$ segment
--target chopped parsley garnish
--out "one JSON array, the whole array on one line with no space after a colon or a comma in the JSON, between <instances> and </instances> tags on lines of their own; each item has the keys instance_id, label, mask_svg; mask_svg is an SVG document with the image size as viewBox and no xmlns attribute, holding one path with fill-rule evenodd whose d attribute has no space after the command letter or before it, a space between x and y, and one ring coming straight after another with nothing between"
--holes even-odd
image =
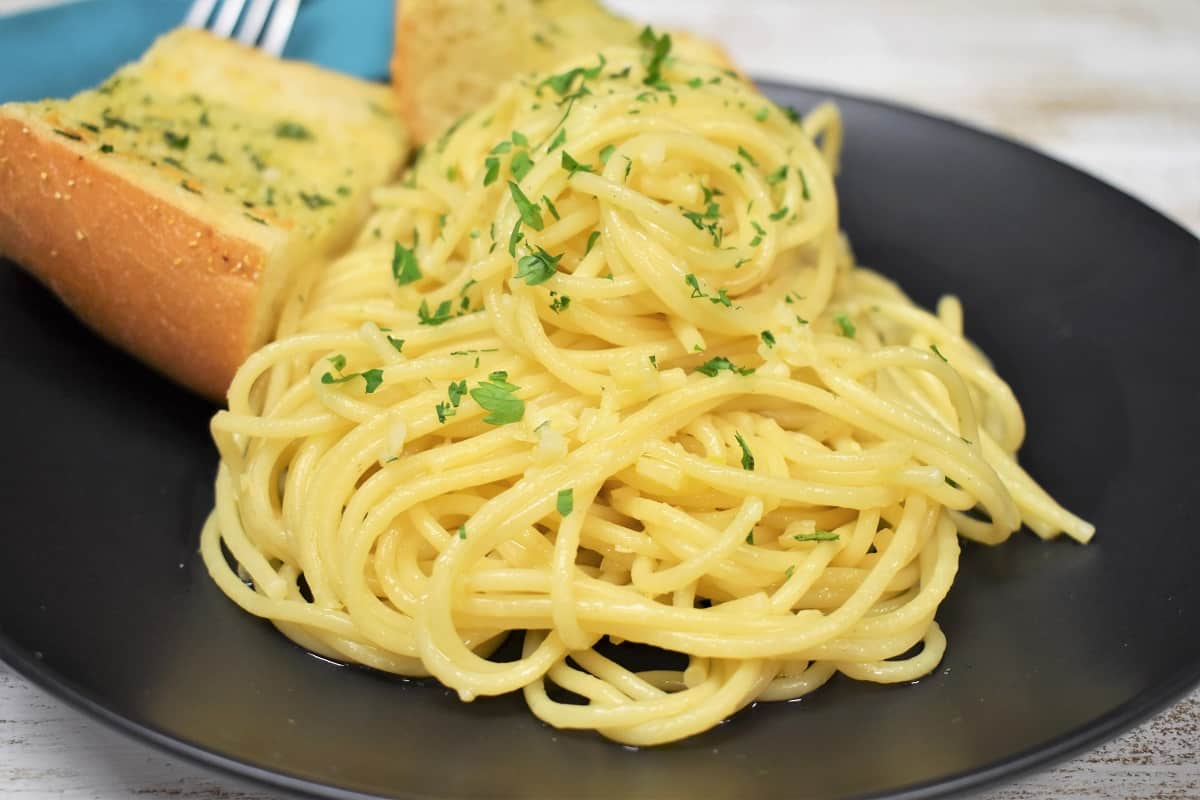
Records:
<instances>
[{"instance_id":1,"label":"chopped parsley garnish","mask_svg":"<svg viewBox=\"0 0 1200 800\"><path fill-rule=\"evenodd\" d=\"M948 360L940 350L936 344L931 344L930 348L933 353L944 362L948 363Z\"/></svg>"},{"instance_id":2,"label":"chopped parsley garnish","mask_svg":"<svg viewBox=\"0 0 1200 800\"><path fill-rule=\"evenodd\" d=\"M569 308L571 301L570 296L564 295L557 295L552 292L553 298L549 308L556 313L559 313Z\"/></svg>"},{"instance_id":3,"label":"chopped parsley garnish","mask_svg":"<svg viewBox=\"0 0 1200 800\"><path fill-rule=\"evenodd\" d=\"M524 401L515 396L515 391L520 388L507 382L507 372L494 372L489 375L488 381L480 383L477 388L470 390L470 396L485 410L490 412L483 420L486 424L501 425L520 421L523 417L525 409Z\"/></svg>"},{"instance_id":4,"label":"chopped parsley garnish","mask_svg":"<svg viewBox=\"0 0 1200 800\"><path fill-rule=\"evenodd\" d=\"M190 193L198 195L202 193L197 189L189 185L186 179L179 182L182 188Z\"/></svg>"},{"instance_id":5,"label":"chopped parsley garnish","mask_svg":"<svg viewBox=\"0 0 1200 800\"><path fill-rule=\"evenodd\" d=\"M762 341L769 347L774 347L776 343L775 335L769 330L763 330L760 335Z\"/></svg>"},{"instance_id":6,"label":"chopped parsley garnish","mask_svg":"<svg viewBox=\"0 0 1200 800\"><path fill-rule=\"evenodd\" d=\"M111 114L109 109L105 109L101 115L103 126L106 128L116 127L125 130L140 131L139 127Z\"/></svg>"},{"instance_id":7,"label":"chopped parsley garnish","mask_svg":"<svg viewBox=\"0 0 1200 800\"><path fill-rule=\"evenodd\" d=\"M448 397L452 406L456 408L460 405L462 399L467 393L467 383L465 379L457 382L451 382L448 387Z\"/></svg>"},{"instance_id":8,"label":"chopped parsley garnish","mask_svg":"<svg viewBox=\"0 0 1200 800\"><path fill-rule=\"evenodd\" d=\"M769 215L769 218L773 221L778 221L786 217L789 212L789 207L784 206Z\"/></svg>"},{"instance_id":9,"label":"chopped parsley garnish","mask_svg":"<svg viewBox=\"0 0 1200 800\"><path fill-rule=\"evenodd\" d=\"M962 489L961 485L953 479L946 475L944 479L946 484L955 489Z\"/></svg>"},{"instance_id":10,"label":"chopped parsley garnish","mask_svg":"<svg viewBox=\"0 0 1200 800\"><path fill-rule=\"evenodd\" d=\"M520 214L523 223L536 231L543 231L544 225L539 208L530 201L515 182L508 182L511 194Z\"/></svg>"},{"instance_id":11,"label":"chopped parsley garnish","mask_svg":"<svg viewBox=\"0 0 1200 800\"><path fill-rule=\"evenodd\" d=\"M443 300L437 307L435 311L431 313L426 300L423 299L418 309L418 320L419 324L424 325L436 326L444 323L452 317L450 315L452 304L451 300Z\"/></svg>"},{"instance_id":12,"label":"chopped parsley garnish","mask_svg":"<svg viewBox=\"0 0 1200 800\"><path fill-rule=\"evenodd\" d=\"M700 88L703 83L703 79L699 77L694 77L686 82L689 87L694 88Z\"/></svg>"},{"instance_id":13,"label":"chopped parsley garnish","mask_svg":"<svg viewBox=\"0 0 1200 800\"><path fill-rule=\"evenodd\" d=\"M547 152L548 153L552 152L559 147L565 144L567 136L565 128L560 128L554 139L552 139L548 147Z\"/></svg>"},{"instance_id":14,"label":"chopped parsley garnish","mask_svg":"<svg viewBox=\"0 0 1200 800\"><path fill-rule=\"evenodd\" d=\"M74 141L82 141L83 137L77 134L60 129L54 127L53 132L59 135Z\"/></svg>"},{"instance_id":15,"label":"chopped parsley garnish","mask_svg":"<svg viewBox=\"0 0 1200 800\"><path fill-rule=\"evenodd\" d=\"M359 377L364 380L366 393L370 394L377 390L383 382L383 369L376 368L356 373L342 374L347 362L343 354L337 354L327 359L337 373L336 378L332 372L326 371L321 378L321 383L327 385L345 383Z\"/></svg>"},{"instance_id":16,"label":"chopped parsley garnish","mask_svg":"<svg viewBox=\"0 0 1200 800\"><path fill-rule=\"evenodd\" d=\"M749 242L750 246L758 246L767 232L757 221L751 221L751 224L756 233L755 237Z\"/></svg>"},{"instance_id":17,"label":"chopped parsley garnish","mask_svg":"<svg viewBox=\"0 0 1200 800\"><path fill-rule=\"evenodd\" d=\"M697 229L704 229L704 220L719 218L719 205L715 202L710 202L704 212L684 211L683 216L693 223Z\"/></svg>"},{"instance_id":18,"label":"chopped parsley garnish","mask_svg":"<svg viewBox=\"0 0 1200 800\"><path fill-rule=\"evenodd\" d=\"M616 146L612 144L608 144L599 151L599 158L602 164L606 164L616 149Z\"/></svg>"},{"instance_id":19,"label":"chopped parsley garnish","mask_svg":"<svg viewBox=\"0 0 1200 800\"><path fill-rule=\"evenodd\" d=\"M651 27L646 26L639 36L639 43L649 51L649 57L646 68L646 74L643 80L643 84L657 88L666 88L666 84L661 75L661 71L663 63L670 51L672 44L670 35L665 33L657 37Z\"/></svg>"},{"instance_id":20,"label":"chopped parsley garnish","mask_svg":"<svg viewBox=\"0 0 1200 800\"><path fill-rule=\"evenodd\" d=\"M548 86L561 97L566 97L574 84L576 79L581 76L585 79L594 79L598 77L607 62L603 54L599 54L599 62L596 66L587 68L581 67L576 67L566 72L548 77L539 84L538 89L544 86Z\"/></svg>"},{"instance_id":21,"label":"chopped parsley garnish","mask_svg":"<svg viewBox=\"0 0 1200 800\"><path fill-rule=\"evenodd\" d=\"M744 438L739 432L735 432L735 438L742 452L741 461L741 465L744 470L753 471L755 467L755 459Z\"/></svg>"},{"instance_id":22,"label":"chopped parsley garnish","mask_svg":"<svg viewBox=\"0 0 1200 800\"><path fill-rule=\"evenodd\" d=\"M569 488L561 490L557 493L556 504L556 509L560 515L564 517L570 515L573 510L573 489Z\"/></svg>"},{"instance_id":23,"label":"chopped parsley garnish","mask_svg":"<svg viewBox=\"0 0 1200 800\"><path fill-rule=\"evenodd\" d=\"M517 280L524 278L528 285L537 285L550 279L556 272L558 262L562 259L563 253L556 256L551 255L541 247L537 247L535 253L524 256L517 262L518 270L514 276Z\"/></svg>"},{"instance_id":24,"label":"chopped parsley garnish","mask_svg":"<svg viewBox=\"0 0 1200 800\"><path fill-rule=\"evenodd\" d=\"M577 172L592 172L594 171L592 166L580 163L565 150L563 150L561 156L561 164L563 169L573 175Z\"/></svg>"},{"instance_id":25,"label":"chopped parsley garnish","mask_svg":"<svg viewBox=\"0 0 1200 800\"><path fill-rule=\"evenodd\" d=\"M757 167L758 163L752 154L749 153L743 146L739 145L737 151L739 156L749 163L752 166Z\"/></svg>"},{"instance_id":26,"label":"chopped parsley garnish","mask_svg":"<svg viewBox=\"0 0 1200 800\"><path fill-rule=\"evenodd\" d=\"M300 198L309 209L317 209L325 206L329 206L334 203L322 194L315 193L298 192Z\"/></svg>"},{"instance_id":27,"label":"chopped parsley garnish","mask_svg":"<svg viewBox=\"0 0 1200 800\"><path fill-rule=\"evenodd\" d=\"M833 532L821 530L817 530L810 534L797 534L793 537L796 541L803 542L813 542L836 541L840 538L839 534Z\"/></svg>"},{"instance_id":28,"label":"chopped parsley garnish","mask_svg":"<svg viewBox=\"0 0 1200 800\"><path fill-rule=\"evenodd\" d=\"M391 267L394 280L398 286L403 286L416 281L423 277L417 261L415 253L416 241L414 240L413 249L406 248L397 241L394 244L394 249Z\"/></svg>"},{"instance_id":29,"label":"chopped parsley garnish","mask_svg":"<svg viewBox=\"0 0 1200 800\"><path fill-rule=\"evenodd\" d=\"M560 215L550 198L546 195L542 195L542 201L551 215L556 220L561 219Z\"/></svg>"},{"instance_id":30,"label":"chopped parsley garnish","mask_svg":"<svg viewBox=\"0 0 1200 800\"><path fill-rule=\"evenodd\" d=\"M485 174L482 185L487 186L494 182L498 178L499 174L500 164L499 159L495 156L488 156L485 160Z\"/></svg>"},{"instance_id":31,"label":"chopped parsley garnish","mask_svg":"<svg viewBox=\"0 0 1200 800\"><path fill-rule=\"evenodd\" d=\"M178 150L184 150L188 147L190 139L189 135L180 135L168 130L163 132L163 136L166 143L170 148Z\"/></svg>"},{"instance_id":32,"label":"chopped parsley garnish","mask_svg":"<svg viewBox=\"0 0 1200 800\"><path fill-rule=\"evenodd\" d=\"M103 144L99 147L99 151L106 154L114 152L113 146L109 144Z\"/></svg>"},{"instance_id":33,"label":"chopped parsley garnish","mask_svg":"<svg viewBox=\"0 0 1200 800\"><path fill-rule=\"evenodd\" d=\"M386 339L397 352L400 353L405 343L405 340L386 335Z\"/></svg>"},{"instance_id":34,"label":"chopped parsley garnish","mask_svg":"<svg viewBox=\"0 0 1200 800\"><path fill-rule=\"evenodd\" d=\"M788 165L785 164L781 166L776 170L769 174L766 179L769 185L774 185L786 179L788 172Z\"/></svg>"},{"instance_id":35,"label":"chopped parsley garnish","mask_svg":"<svg viewBox=\"0 0 1200 800\"><path fill-rule=\"evenodd\" d=\"M755 113L755 119L760 122L764 122L768 119L769 111L768 107L764 106Z\"/></svg>"},{"instance_id":36,"label":"chopped parsley garnish","mask_svg":"<svg viewBox=\"0 0 1200 800\"><path fill-rule=\"evenodd\" d=\"M843 336L850 338L854 338L856 333L856 327L845 313L839 313L834 316L834 321L839 328Z\"/></svg>"},{"instance_id":37,"label":"chopped parsley garnish","mask_svg":"<svg viewBox=\"0 0 1200 800\"><path fill-rule=\"evenodd\" d=\"M513 131L511 138L512 143L519 146L523 146L527 147L529 143L527 138L519 131Z\"/></svg>"},{"instance_id":38,"label":"chopped parsley garnish","mask_svg":"<svg viewBox=\"0 0 1200 800\"><path fill-rule=\"evenodd\" d=\"M277 124L274 130L276 136L280 138L296 140L310 140L314 138L311 132L304 126L298 123L290 121L285 121Z\"/></svg>"},{"instance_id":39,"label":"chopped parsley garnish","mask_svg":"<svg viewBox=\"0 0 1200 800\"><path fill-rule=\"evenodd\" d=\"M508 250L510 256L516 258L516 245L525 237L520 228L523 220L518 219L514 225L514 227L509 239Z\"/></svg>"},{"instance_id":40,"label":"chopped parsley garnish","mask_svg":"<svg viewBox=\"0 0 1200 800\"><path fill-rule=\"evenodd\" d=\"M709 377L716 377L720 371L728 371L736 373L743 376L749 375L755 372L755 368L739 368L727 358L722 356L718 356L711 359L696 369L696 371Z\"/></svg>"},{"instance_id":41,"label":"chopped parsley garnish","mask_svg":"<svg viewBox=\"0 0 1200 800\"><path fill-rule=\"evenodd\" d=\"M805 172L798 166L797 171L801 181L802 193L802 198L806 201L811 200L809 187Z\"/></svg>"},{"instance_id":42,"label":"chopped parsley garnish","mask_svg":"<svg viewBox=\"0 0 1200 800\"><path fill-rule=\"evenodd\" d=\"M790 565L785 571L785 578L790 579L793 575L795 571L795 565Z\"/></svg>"},{"instance_id":43,"label":"chopped parsley garnish","mask_svg":"<svg viewBox=\"0 0 1200 800\"><path fill-rule=\"evenodd\" d=\"M601 234L599 230L594 230L589 236L585 249L585 256L590 253L599 238Z\"/></svg>"},{"instance_id":44,"label":"chopped parsley garnish","mask_svg":"<svg viewBox=\"0 0 1200 800\"><path fill-rule=\"evenodd\" d=\"M457 535L460 540L465 540L467 537L467 533L465 523L461 524L457 530Z\"/></svg>"},{"instance_id":45,"label":"chopped parsley garnish","mask_svg":"<svg viewBox=\"0 0 1200 800\"><path fill-rule=\"evenodd\" d=\"M523 179L533 167L534 163L526 150L520 150L513 157L510 164L510 169L513 176L519 181Z\"/></svg>"},{"instance_id":46,"label":"chopped parsley garnish","mask_svg":"<svg viewBox=\"0 0 1200 800\"><path fill-rule=\"evenodd\" d=\"M383 383L383 373L381 368L375 368L360 373L366 384L365 391L368 395L372 393Z\"/></svg>"},{"instance_id":47,"label":"chopped parsley garnish","mask_svg":"<svg viewBox=\"0 0 1200 800\"><path fill-rule=\"evenodd\" d=\"M490 153L495 155L507 153L511 150L512 144L509 140L504 140L493 147Z\"/></svg>"},{"instance_id":48,"label":"chopped parsley garnish","mask_svg":"<svg viewBox=\"0 0 1200 800\"><path fill-rule=\"evenodd\" d=\"M447 418L453 416L457 413L448 403L440 402L435 405L435 412L440 424L445 424Z\"/></svg>"},{"instance_id":49,"label":"chopped parsley garnish","mask_svg":"<svg viewBox=\"0 0 1200 800\"><path fill-rule=\"evenodd\" d=\"M726 288L719 289L717 295L711 295L705 292L700 286L698 278L693 273L687 273L684 278L686 285L692 289L691 299L708 299L711 303L722 305L726 307L732 307L732 300L728 296Z\"/></svg>"}]
</instances>

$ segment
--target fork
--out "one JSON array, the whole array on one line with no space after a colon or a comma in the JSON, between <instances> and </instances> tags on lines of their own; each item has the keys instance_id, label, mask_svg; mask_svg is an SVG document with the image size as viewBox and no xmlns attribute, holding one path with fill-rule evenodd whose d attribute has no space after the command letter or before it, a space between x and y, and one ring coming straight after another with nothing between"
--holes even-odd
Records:
<instances>
[{"instance_id":1,"label":"fork","mask_svg":"<svg viewBox=\"0 0 1200 800\"><path fill-rule=\"evenodd\" d=\"M281 55L291 31L298 9L300 0L251 0L249 7L242 13L247 0L224 0L214 18L213 11L220 0L194 0L184 20L184 26L202 28L207 25L210 32L224 38L232 37L243 44L255 46L275 56ZM238 31L234 37L235 26ZM240 17L241 25L237 26Z\"/></svg>"}]
</instances>

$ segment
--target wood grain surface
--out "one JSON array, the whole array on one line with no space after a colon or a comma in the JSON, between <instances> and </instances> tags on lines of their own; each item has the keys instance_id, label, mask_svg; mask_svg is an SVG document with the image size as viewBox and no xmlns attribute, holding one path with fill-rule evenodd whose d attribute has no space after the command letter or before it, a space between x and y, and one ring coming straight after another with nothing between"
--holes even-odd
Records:
<instances>
[{"instance_id":1,"label":"wood grain surface","mask_svg":"<svg viewBox=\"0 0 1200 800\"><path fill-rule=\"evenodd\" d=\"M1018 0L983 2L864 0L836 3L772 0L611 0L610 5L634 17L691 29L720 39L748 72L895 101L1007 134L1098 176L1141 199L1196 232L1200 230L1200 0L1138 2L1070 0ZM272 800L283 796L210 774L114 732L40 691L0 665L0 797L21 799ZM1088 754L983 794L989 800L1200 800L1200 690L1147 722ZM0 14L47 3L43 0L0 0Z\"/></svg>"}]
</instances>

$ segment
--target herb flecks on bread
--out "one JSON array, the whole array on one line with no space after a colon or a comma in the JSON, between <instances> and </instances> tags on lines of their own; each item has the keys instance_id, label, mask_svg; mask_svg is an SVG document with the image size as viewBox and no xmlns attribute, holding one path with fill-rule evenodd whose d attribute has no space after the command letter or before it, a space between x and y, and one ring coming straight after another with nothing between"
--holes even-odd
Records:
<instances>
[{"instance_id":1,"label":"herb flecks on bread","mask_svg":"<svg viewBox=\"0 0 1200 800\"><path fill-rule=\"evenodd\" d=\"M396 18L396 40L391 70L400 110L416 142L430 141L460 116L486 103L504 81L525 72L550 70L561 63L612 46L636 46L642 26L610 12L594 0L400 0ZM686 33L672 31L674 56L731 68L731 62L718 44Z\"/></svg>"},{"instance_id":2,"label":"herb flecks on bread","mask_svg":"<svg viewBox=\"0 0 1200 800\"><path fill-rule=\"evenodd\" d=\"M404 130L391 112L389 89L304 64L284 61L200 31L179 30L163 36L139 62L126 67L98 87L69 99L0 106L0 252L28 268L97 331L179 382L211 397L221 397L240 361L270 337L284 290L299 274L349 242L369 210L369 191L394 177L407 152Z\"/></svg>"}]
</instances>

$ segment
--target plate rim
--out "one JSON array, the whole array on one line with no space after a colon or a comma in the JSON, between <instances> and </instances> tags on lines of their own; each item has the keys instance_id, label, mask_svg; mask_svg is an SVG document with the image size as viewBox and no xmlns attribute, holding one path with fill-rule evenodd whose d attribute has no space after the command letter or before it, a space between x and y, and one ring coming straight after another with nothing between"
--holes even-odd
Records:
<instances>
[{"instance_id":1,"label":"plate rim","mask_svg":"<svg viewBox=\"0 0 1200 800\"><path fill-rule=\"evenodd\" d=\"M0 628L0 661L26 680L111 730L164 754L232 779L268 789L280 789L303 796L333 800L442 800L431 795L413 793L400 787L383 796L323 783L222 754L122 714L94 698L32 652L14 642L7 632ZM934 800L995 787L1082 754L1152 718L1200 686L1200 660L1182 666L1168 678L1136 694L1132 699L1046 742L976 768L947 775L941 778L854 797L858 800ZM954 128L1030 155L1055 168L1062 169L1104 191L1113 192L1192 240L1200 255L1200 237L1179 220L1125 190L1030 143L971 122L886 98L777 78L752 78L753 84L768 97L771 90L800 91L834 100L871 106Z\"/></svg>"}]
</instances>

